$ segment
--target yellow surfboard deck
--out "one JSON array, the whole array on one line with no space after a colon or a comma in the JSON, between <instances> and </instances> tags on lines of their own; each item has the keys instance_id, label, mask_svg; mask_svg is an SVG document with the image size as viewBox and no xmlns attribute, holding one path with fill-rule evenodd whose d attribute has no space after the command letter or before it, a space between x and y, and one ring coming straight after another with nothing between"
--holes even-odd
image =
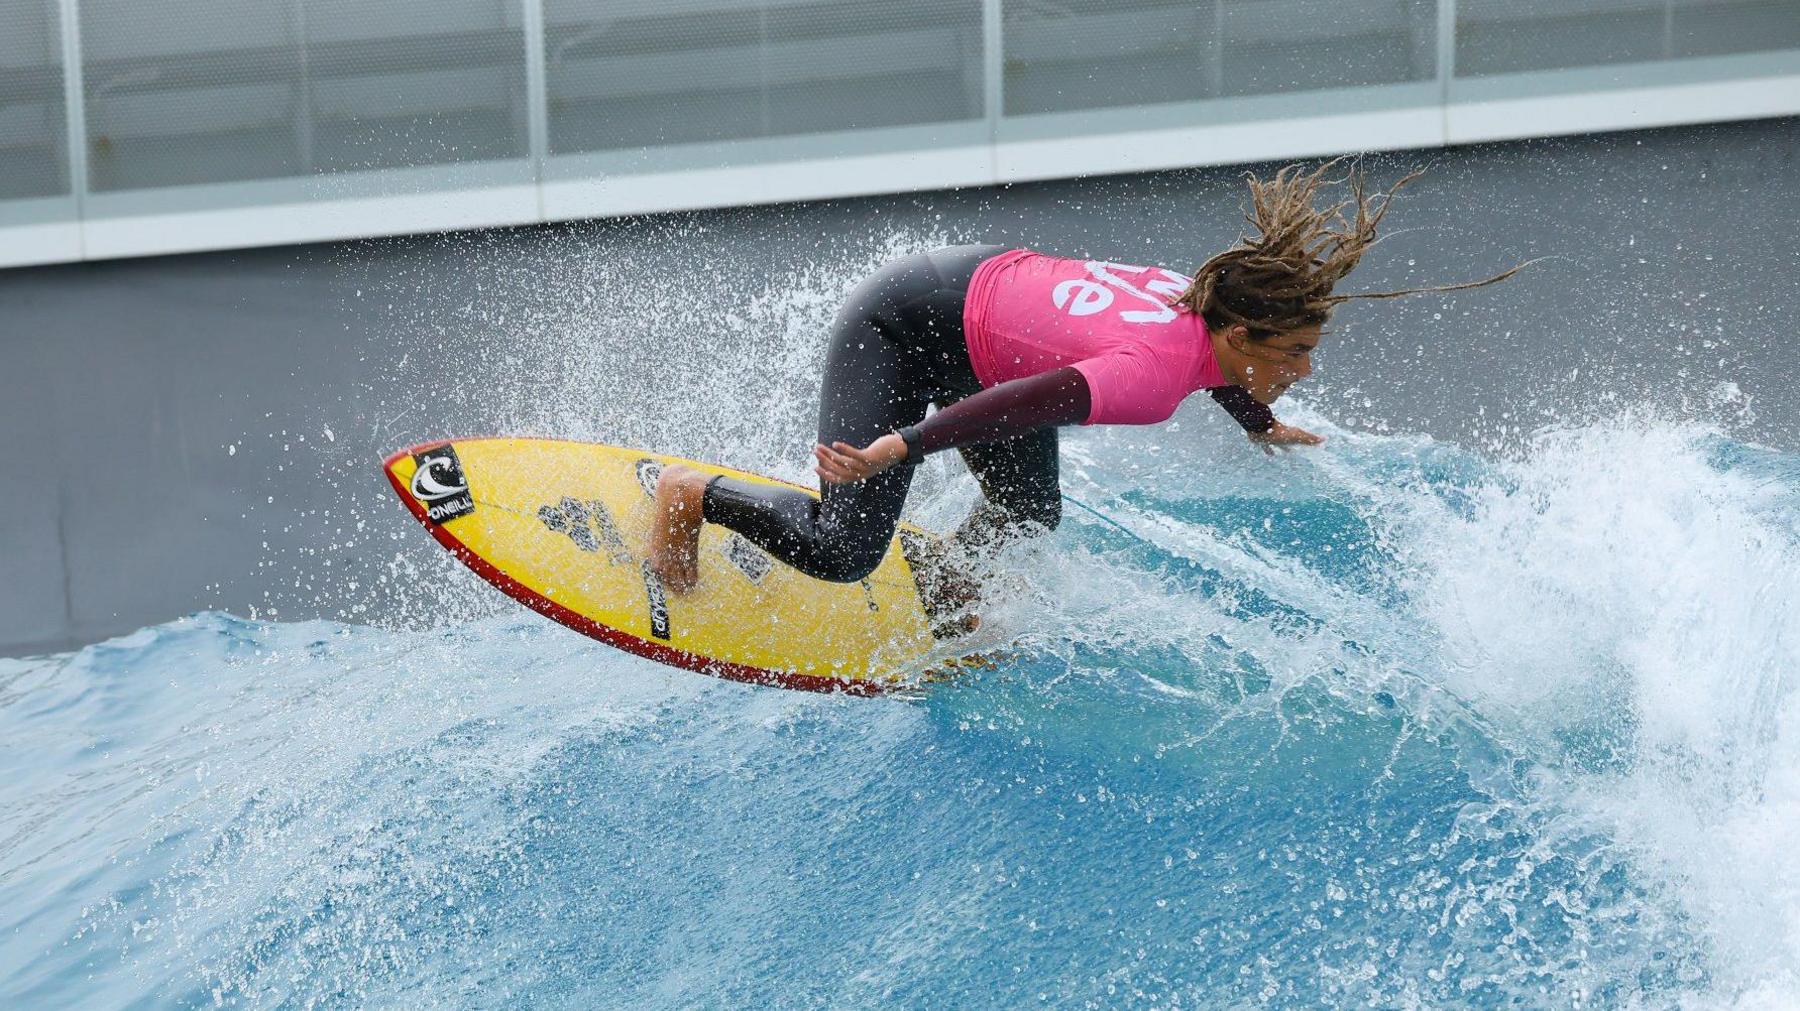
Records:
<instances>
[{"instance_id":1,"label":"yellow surfboard deck","mask_svg":"<svg viewBox=\"0 0 1800 1011\"><path fill-rule=\"evenodd\" d=\"M917 687L920 663L937 645L911 568L897 537L878 569L859 583L836 584L810 578L777 561L736 533L709 523L701 529L699 585L687 595L668 594L645 564L656 477L664 464L683 463L701 470L776 486L784 482L719 466L602 444L531 438L478 438L429 443L397 452L385 461L385 472L402 501L444 547L489 582L532 609L587 635L651 659L711 675L805 690L874 694Z\"/></svg>"}]
</instances>

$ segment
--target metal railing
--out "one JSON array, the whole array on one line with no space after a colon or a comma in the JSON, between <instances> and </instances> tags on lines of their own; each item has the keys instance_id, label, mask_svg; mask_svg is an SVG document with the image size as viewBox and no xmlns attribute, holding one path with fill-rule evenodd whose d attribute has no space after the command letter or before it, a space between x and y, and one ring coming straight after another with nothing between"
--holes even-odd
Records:
<instances>
[{"instance_id":1,"label":"metal railing","mask_svg":"<svg viewBox=\"0 0 1800 1011\"><path fill-rule=\"evenodd\" d=\"M1800 4L1789 0L1130 0L607 0L438 0L370 5L324 0L0 0L0 265L318 240L1252 160L1800 113Z\"/></svg>"}]
</instances>

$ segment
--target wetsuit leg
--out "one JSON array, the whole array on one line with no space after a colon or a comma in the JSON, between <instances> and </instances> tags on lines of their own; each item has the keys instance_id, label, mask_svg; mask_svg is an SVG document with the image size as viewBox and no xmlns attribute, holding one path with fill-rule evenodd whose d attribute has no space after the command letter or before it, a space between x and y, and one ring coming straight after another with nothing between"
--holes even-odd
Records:
<instances>
[{"instance_id":1,"label":"wetsuit leg","mask_svg":"<svg viewBox=\"0 0 1800 1011\"><path fill-rule=\"evenodd\" d=\"M968 245L936 249L922 255L941 281L935 289L920 295L903 306L897 322L907 335L914 354L913 362L925 384L932 389L931 401L941 405L980 390L970 359L962 320L968 286L979 263L1005 251L1005 247L990 245Z\"/></svg>"},{"instance_id":2,"label":"wetsuit leg","mask_svg":"<svg viewBox=\"0 0 1800 1011\"><path fill-rule=\"evenodd\" d=\"M959 451L983 491L985 502L974 510L952 538L966 548L983 549L1011 536L1054 530L1061 518L1058 432L1052 426L1016 438L962 447ZM931 348L944 364L937 372L939 384L932 401L942 407L978 392L981 387L968 361L966 340L958 326L956 352L952 357L944 347ZM930 254L948 260L972 250L986 250L985 257L998 254L999 247L955 247ZM959 269L963 262L940 264L946 272ZM965 289L974 265L969 265L960 290ZM960 323L962 301L957 301L954 308Z\"/></svg>"},{"instance_id":3,"label":"wetsuit leg","mask_svg":"<svg viewBox=\"0 0 1800 1011\"><path fill-rule=\"evenodd\" d=\"M949 538L910 545L908 557L920 582L922 597L936 633L950 635L970 631L967 609L981 598L982 572L997 549L1022 537L1042 534L1057 526L1061 516L1057 429L1051 427L1014 438L962 447L959 452L982 488L984 498Z\"/></svg>"},{"instance_id":4,"label":"wetsuit leg","mask_svg":"<svg viewBox=\"0 0 1800 1011\"><path fill-rule=\"evenodd\" d=\"M980 484L985 500L959 528L954 538L967 548L983 549L1011 536L1045 533L1056 528L1061 518L1058 435L1056 428L1044 428L1029 434L998 442L976 444L959 449L967 466Z\"/></svg>"},{"instance_id":5,"label":"wetsuit leg","mask_svg":"<svg viewBox=\"0 0 1800 1011\"><path fill-rule=\"evenodd\" d=\"M902 317L913 304L938 292L944 282L928 257L918 254L887 265L855 288L834 323L825 369L817 439L825 444L841 441L862 447L895 429L921 419L934 390L931 371L921 367L920 343ZM703 502L703 519L736 530L780 560L815 578L845 583L863 578L879 564L891 542L915 467L902 464L853 485L824 484L820 500L797 490L770 487L722 477L709 483Z\"/></svg>"}]
</instances>

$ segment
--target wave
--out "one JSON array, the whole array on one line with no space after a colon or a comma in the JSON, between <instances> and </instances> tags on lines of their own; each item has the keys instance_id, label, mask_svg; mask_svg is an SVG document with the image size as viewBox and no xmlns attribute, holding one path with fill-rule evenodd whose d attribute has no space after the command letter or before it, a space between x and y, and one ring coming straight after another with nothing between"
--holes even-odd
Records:
<instances>
[{"instance_id":1,"label":"wave","mask_svg":"<svg viewBox=\"0 0 1800 1011\"><path fill-rule=\"evenodd\" d=\"M1102 1005L1773 1007L1800 985L1800 870L1784 832L1800 813L1800 704L1795 703L1800 460L1689 426L1635 417L1538 434L1507 455L1339 430L1299 408L1297 420L1330 436L1326 449L1268 460L1224 439L1168 452L1128 429L1084 433L1065 449L1068 519L1051 539L1014 550L987 623L1015 645L1000 664L907 702L812 696L725 683L624 656L519 611L418 631L328 622L273 623L208 612L68 654L0 662L0 818L0 1003L649 1006ZM954 518L971 494L952 462L923 474L922 520Z\"/></svg>"}]
</instances>

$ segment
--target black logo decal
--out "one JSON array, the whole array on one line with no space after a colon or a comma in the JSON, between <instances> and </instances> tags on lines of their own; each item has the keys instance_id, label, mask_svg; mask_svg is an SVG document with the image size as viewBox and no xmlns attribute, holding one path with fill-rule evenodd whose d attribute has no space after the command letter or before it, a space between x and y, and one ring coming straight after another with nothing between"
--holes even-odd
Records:
<instances>
[{"instance_id":1,"label":"black logo decal","mask_svg":"<svg viewBox=\"0 0 1800 1011\"><path fill-rule=\"evenodd\" d=\"M603 502L599 500L584 502L565 496L557 505L542 505L536 513L545 528L566 535L581 551L595 552L604 547L615 561L623 563L631 560L624 541Z\"/></svg>"},{"instance_id":2,"label":"black logo decal","mask_svg":"<svg viewBox=\"0 0 1800 1011\"><path fill-rule=\"evenodd\" d=\"M774 566L773 559L759 548L741 536L735 533L727 538L723 551L730 563L754 583L760 584Z\"/></svg>"},{"instance_id":3,"label":"black logo decal","mask_svg":"<svg viewBox=\"0 0 1800 1011\"><path fill-rule=\"evenodd\" d=\"M664 466L659 462L652 459L640 459L635 466L635 471L638 482L646 495L654 499L658 480Z\"/></svg>"},{"instance_id":4,"label":"black logo decal","mask_svg":"<svg viewBox=\"0 0 1800 1011\"><path fill-rule=\"evenodd\" d=\"M625 553L625 542L604 503L595 499L589 505L591 519L604 545L617 556Z\"/></svg>"},{"instance_id":5,"label":"black logo decal","mask_svg":"<svg viewBox=\"0 0 1800 1011\"><path fill-rule=\"evenodd\" d=\"M413 455L416 469L410 484L410 491L418 501L425 505L429 521L440 525L473 512L475 507L459 459L452 445L446 445Z\"/></svg>"},{"instance_id":6,"label":"black logo decal","mask_svg":"<svg viewBox=\"0 0 1800 1011\"><path fill-rule=\"evenodd\" d=\"M670 621L665 592L659 578L646 562L642 565L641 570L647 594L652 636L667 642L671 637Z\"/></svg>"}]
</instances>

